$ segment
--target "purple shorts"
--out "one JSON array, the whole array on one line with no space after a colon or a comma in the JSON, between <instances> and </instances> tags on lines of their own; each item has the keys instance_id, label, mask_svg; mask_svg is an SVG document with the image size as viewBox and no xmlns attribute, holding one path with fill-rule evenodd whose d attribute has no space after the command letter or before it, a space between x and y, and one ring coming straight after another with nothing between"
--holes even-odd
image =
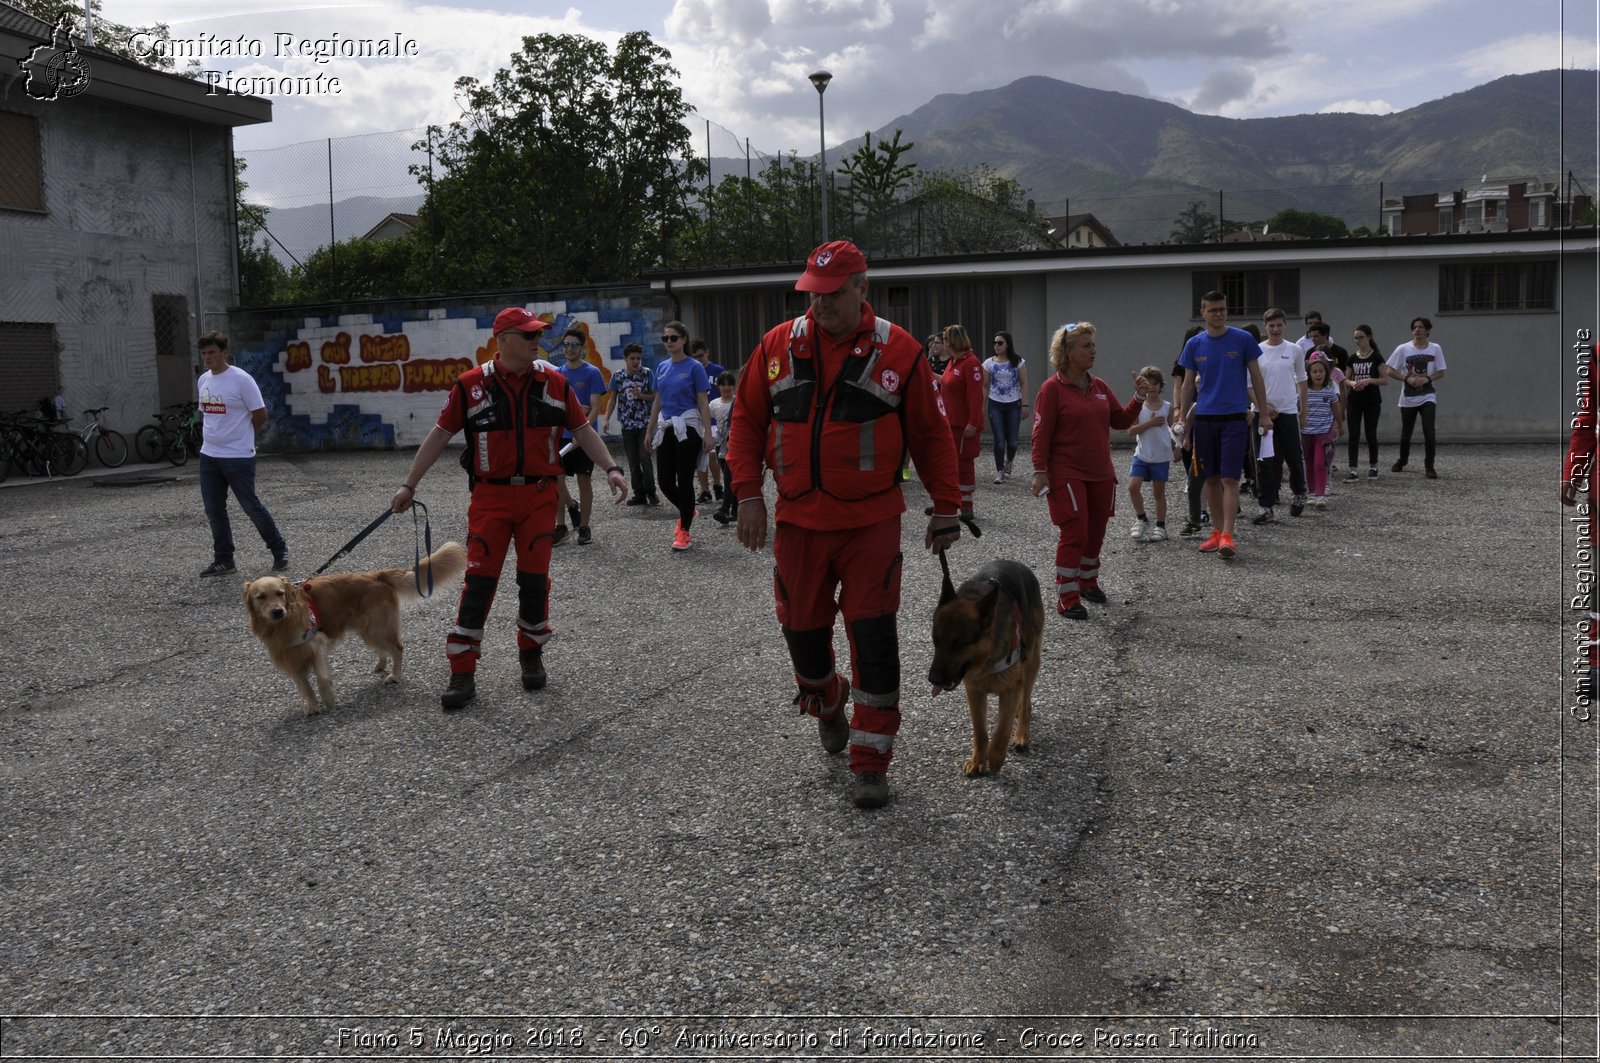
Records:
<instances>
[{"instance_id":1,"label":"purple shorts","mask_svg":"<svg viewBox=\"0 0 1600 1063\"><path fill-rule=\"evenodd\" d=\"M1238 481L1242 473L1248 440L1249 424L1242 416L1218 418L1196 417L1191 431L1195 470L1202 479L1217 477Z\"/></svg>"}]
</instances>

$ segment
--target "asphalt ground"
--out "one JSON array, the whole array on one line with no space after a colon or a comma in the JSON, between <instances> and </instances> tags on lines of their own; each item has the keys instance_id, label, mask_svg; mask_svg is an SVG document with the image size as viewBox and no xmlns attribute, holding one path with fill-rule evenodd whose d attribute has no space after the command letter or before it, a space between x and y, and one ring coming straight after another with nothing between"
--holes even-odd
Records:
<instances>
[{"instance_id":1,"label":"asphalt ground","mask_svg":"<svg viewBox=\"0 0 1600 1063\"><path fill-rule=\"evenodd\" d=\"M458 587L406 608L408 683L381 686L359 642L334 651L339 707L312 719L247 630L239 586L271 561L235 508L240 577L198 580L210 546L192 464L0 489L6 695L1 701L0 1056L96 1058L486 1058L934 1058L964 1056L1594 1058L1596 731L1564 678L1576 542L1556 501L1556 445L1444 447L1437 482L1412 472L1335 486L1330 506L1264 529L1241 522L1239 559L1226 563L1184 541L1131 543L1124 499L1102 555L1109 602L1078 623L1049 614L1031 751L986 780L961 777L969 729L960 692L931 698L925 676L940 565L920 547L923 518L907 516L902 630L904 717L886 810L854 809L845 759L822 753L811 721L793 714L791 674L771 606L770 562L703 517L692 552L672 554L670 511L597 505L593 545L555 550L549 688L529 695L518 684L511 600L496 602L472 708L442 715L443 645ZM258 488L290 540L294 576L305 576L386 506L408 452L262 457ZM1055 538L1042 501L981 474L977 506L984 533L953 548L957 579L996 556L1026 560L1049 584ZM435 543L464 537L465 486L448 453L422 485ZM394 519L337 566L342 570L410 564L413 524Z\"/></svg>"}]
</instances>

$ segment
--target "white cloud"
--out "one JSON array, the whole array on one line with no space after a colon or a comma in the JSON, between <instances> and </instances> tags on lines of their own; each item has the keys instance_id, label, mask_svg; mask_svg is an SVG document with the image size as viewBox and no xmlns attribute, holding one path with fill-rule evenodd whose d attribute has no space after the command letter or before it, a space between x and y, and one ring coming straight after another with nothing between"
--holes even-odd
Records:
<instances>
[{"instance_id":1,"label":"white cloud","mask_svg":"<svg viewBox=\"0 0 1600 1063\"><path fill-rule=\"evenodd\" d=\"M1381 115L1393 113L1397 110L1393 105L1383 100L1369 100L1351 99L1333 102L1322 107L1318 113L1349 113L1371 115Z\"/></svg>"},{"instance_id":2,"label":"white cloud","mask_svg":"<svg viewBox=\"0 0 1600 1063\"><path fill-rule=\"evenodd\" d=\"M1587 69L1595 68L1600 43L1593 37L1585 38L1575 33L1537 32L1497 40L1464 54L1452 65L1479 81L1495 79L1503 76L1571 66Z\"/></svg>"}]
</instances>

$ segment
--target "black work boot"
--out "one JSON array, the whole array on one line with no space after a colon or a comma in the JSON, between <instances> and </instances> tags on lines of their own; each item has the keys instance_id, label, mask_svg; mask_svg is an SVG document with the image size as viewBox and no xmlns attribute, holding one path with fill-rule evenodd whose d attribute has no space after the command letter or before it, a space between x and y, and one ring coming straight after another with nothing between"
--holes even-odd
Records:
<instances>
[{"instance_id":1,"label":"black work boot","mask_svg":"<svg viewBox=\"0 0 1600 1063\"><path fill-rule=\"evenodd\" d=\"M461 673L452 673L447 688L441 695L440 701L443 711L452 712L462 710L475 696L475 678L473 673L463 672Z\"/></svg>"},{"instance_id":2,"label":"black work boot","mask_svg":"<svg viewBox=\"0 0 1600 1063\"><path fill-rule=\"evenodd\" d=\"M853 802L857 808L868 809L884 807L888 801L889 792L885 773L880 771L863 771L855 775L853 798Z\"/></svg>"},{"instance_id":3,"label":"black work boot","mask_svg":"<svg viewBox=\"0 0 1600 1063\"><path fill-rule=\"evenodd\" d=\"M547 674L542 662L542 648L537 647L519 651L523 689L530 691L545 688L547 681Z\"/></svg>"}]
</instances>

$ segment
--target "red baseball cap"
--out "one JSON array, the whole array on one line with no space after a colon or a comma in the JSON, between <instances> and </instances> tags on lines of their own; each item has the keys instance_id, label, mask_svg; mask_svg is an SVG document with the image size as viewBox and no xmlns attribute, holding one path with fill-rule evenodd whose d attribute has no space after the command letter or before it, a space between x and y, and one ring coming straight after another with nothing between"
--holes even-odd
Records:
<instances>
[{"instance_id":1,"label":"red baseball cap","mask_svg":"<svg viewBox=\"0 0 1600 1063\"><path fill-rule=\"evenodd\" d=\"M796 290L817 293L831 293L840 289L851 275L867 272L867 263L864 255L852 242L840 240L824 244L815 249L808 258L805 271L795 285Z\"/></svg>"},{"instance_id":2,"label":"red baseball cap","mask_svg":"<svg viewBox=\"0 0 1600 1063\"><path fill-rule=\"evenodd\" d=\"M549 323L539 318L523 308L512 307L503 310L496 316L492 328L492 334L497 335L505 331L514 330L529 334L535 334L549 326Z\"/></svg>"}]
</instances>

